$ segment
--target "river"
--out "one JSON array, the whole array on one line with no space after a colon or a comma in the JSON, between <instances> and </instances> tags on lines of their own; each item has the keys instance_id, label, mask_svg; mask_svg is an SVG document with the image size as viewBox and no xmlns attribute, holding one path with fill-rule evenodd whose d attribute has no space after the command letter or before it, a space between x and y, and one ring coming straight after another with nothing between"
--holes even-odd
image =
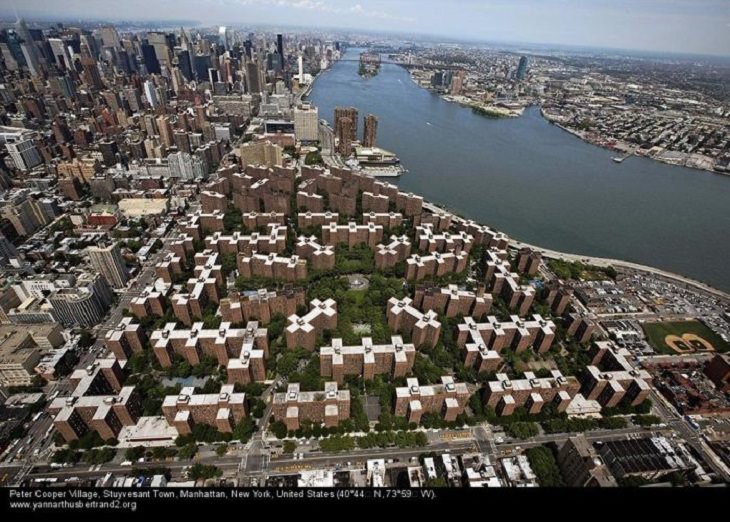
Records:
<instances>
[{"instance_id":1,"label":"river","mask_svg":"<svg viewBox=\"0 0 730 522\"><path fill-rule=\"evenodd\" d=\"M527 110L521 118L488 119L417 86L403 67L384 63L376 77L364 79L358 75L358 49L349 49L344 57L356 61L340 61L317 78L309 100L318 107L320 117L332 122L335 106L356 106L360 112L358 131L362 135L362 117L370 112L378 117L377 145L396 153L408 171L397 182L403 190L415 192L462 215L498 229L522 241L559 251L624 260L657 267L702 281L730 292L730 177L664 164L641 157L630 157L620 164L612 162L612 152L588 144L544 120L536 106Z\"/></svg>"}]
</instances>

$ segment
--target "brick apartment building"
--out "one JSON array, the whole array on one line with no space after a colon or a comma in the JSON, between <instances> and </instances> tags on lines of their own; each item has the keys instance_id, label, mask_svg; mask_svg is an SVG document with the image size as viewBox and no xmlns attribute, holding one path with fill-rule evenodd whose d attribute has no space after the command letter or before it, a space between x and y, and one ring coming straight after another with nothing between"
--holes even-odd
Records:
<instances>
[{"instance_id":1,"label":"brick apartment building","mask_svg":"<svg viewBox=\"0 0 730 522\"><path fill-rule=\"evenodd\" d=\"M587 314L580 312L574 312L569 314L568 313L567 322L568 320L567 334L572 337L581 344L590 341L597 325L594 320Z\"/></svg>"},{"instance_id":2,"label":"brick apartment building","mask_svg":"<svg viewBox=\"0 0 730 522\"><path fill-rule=\"evenodd\" d=\"M462 251L458 254L454 252L441 253L435 252L426 256L413 255L406 260L406 279L418 281L430 277L441 277L449 273L461 273L467 268L468 262L468 254Z\"/></svg>"},{"instance_id":3,"label":"brick apartment building","mask_svg":"<svg viewBox=\"0 0 730 522\"><path fill-rule=\"evenodd\" d=\"M548 285L548 292L546 298L546 303L551 309L554 314L559 315L563 315L571 302L574 294L573 289L559 282L553 282Z\"/></svg>"},{"instance_id":4,"label":"brick apartment building","mask_svg":"<svg viewBox=\"0 0 730 522\"><path fill-rule=\"evenodd\" d=\"M324 212L324 197L315 193L309 193L305 191L297 191L296 200L297 207L300 211L320 213Z\"/></svg>"},{"instance_id":5,"label":"brick apartment building","mask_svg":"<svg viewBox=\"0 0 730 522\"><path fill-rule=\"evenodd\" d=\"M534 301L535 295L535 289L531 285L519 285L519 275L511 272L510 264L507 260L507 251L489 250L487 253L487 259L485 269L485 278L487 282L489 291L496 296L501 296L505 301L508 307L513 310L517 310L519 315L523 316L527 314Z\"/></svg>"},{"instance_id":6,"label":"brick apartment building","mask_svg":"<svg viewBox=\"0 0 730 522\"><path fill-rule=\"evenodd\" d=\"M163 289L159 290L155 287L151 286L145 287L138 296L131 299L129 307L130 311L139 319L151 316L156 317L160 317L164 315L167 307L167 295L171 287L166 285Z\"/></svg>"},{"instance_id":7,"label":"brick apartment building","mask_svg":"<svg viewBox=\"0 0 730 522\"><path fill-rule=\"evenodd\" d=\"M207 250L201 253L195 254L194 278L189 279L187 283L187 293L175 294L172 298L172 306L175 317L188 326L195 320L203 318L205 308L209 303L218 304L220 300L220 289L223 284L222 266L218 264L218 254Z\"/></svg>"},{"instance_id":8,"label":"brick apartment building","mask_svg":"<svg viewBox=\"0 0 730 522\"><path fill-rule=\"evenodd\" d=\"M420 348L426 346L431 347L435 346L438 341L441 330L441 323L437 320L438 314L432 310L422 312L412 305L413 301L407 297L400 300L394 297L389 299L386 313L389 327L394 331L398 333L405 333L411 336L412 341L416 348Z\"/></svg>"},{"instance_id":9,"label":"brick apartment building","mask_svg":"<svg viewBox=\"0 0 730 522\"><path fill-rule=\"evenodd\" d=\"M542 254L527 247L524 247L518 250L516 261L517 261L517 269L519 273L524 273L528 275L533 275L537 274L542 258Z\"/></svg>"},{"instance_id":10,"label":"brick apartment building","mask_svg":"<svg viewBox=\"0 0 730 522\"><path fill-rule=\"evenodd\" d=\"M463 323L458 325L457 336L457 345L463 348L471 335L473 341L477 331L483 342L490 349L499 352L505 348L509 348L519 353L531 347L538 353L543 353L549 350L555 337L555 324L550 320L543 319L539 314L535 314L530 318L522 319L515 315L510 316L510 321L500 321L496 316L488 316L486 322L478 323L471 317L466 317Z\"/></svg>"},{"instance_id":11,"label":"brick apartment building","mask_svg":"<svg viewBox=\"0 0 730 522\"><path fill-rule=\"evenodd\" d=\"M337 223L339 219L339 214L335 212L308 212L298 214L298 228L321 227L331 224L329 223Z\"/></svg>"},{"instance_id":12,"label":"brick apartment building","mask_svg":"<svg viewBox=\"0 0 730 522\"><path fill-rule=\"evenodd\" d=\"M195 323L190 330L178 329L175 323L167 323L163 329L154 331L150 338L153 351L162 367L172 367L173 353L181 356L192 366L196 366L204 356L215 358L219 365L226 367L229 383L238 382L244 384L265 379L266 373L265 361L269 354L267 329L260 327L256 321L249 321L245 328L234 328L227 322L222 323L218 329L205 329L202 322Z\"/></svg>"},{"instance_id":13,"label":"brick apartment building","mask_svg":"<svg viewBox=\"0 0 730 522\"><path fill-rule=\"evenodd\" d=\"M401 336L392 336L389 344L373 344L371 337L361 338L361 345L344 346L341 339L337 338L332 340L331 346L321 347L319 352L320 368L321 376L330 378L342 384L346 375L360 375L366 380L371 380L377 375L387 375L394 378L403 377L411 371L415 360L416 349L412 343L404 343Z\"/></svg>"},{"instance_id":14,"label":"brick apartment building","mask_svg":"<svg viewBox=\"0 0 730 522\"><path fill-rule=\"evenodd\" d=\"M227 298L220 300L220 311L223 321L237 324L247 321L256 320L265 325L269 324L273 316L280 314L287 318L296 313L297 307L305 305L305 291L301 288L293 288L289 287L276 291L269 291L265 289L240 293L234 291L230 292Z\"/></svg>"},{"instance_id":15,"label":"brick apartment building","mask_svg":"<svg viewBox=\"0 0 730 522\"><path fill-rule=\"evenodd\" d=\"M294 313L288 317L288 324L285 330L286 342L288 348L302 347L310 351L314 351L316 343L317 336L322 334L326 330L334 330L337 326L337 304L332 298L322 301L317 299L310 301L310 311L302 317Z\"/></svg>"},{"instance_id":16,"label":"brick apartment building","mask_svg":"<svg viewBox=\"0 0 730 522\"><path fill-rule=\"evenodd\" d=\"M233 431L236 425L244 419L247 415L245 397L245 393L234 393L234 385L223 385L219 393L215 394L197 394L194 387L184 387L178 395L165 396L162 406L163 414L169 425L174 427L180 435L191 434L194 425L208 425L214 427L220 432L229 433Z\"/></svg>"},{"instance_id":17,"label":"brick apartment building","mask_svg":"<svg viewBox=\"0 0 730 522\"><path fill-rule=\"evenodd\" d=\"M412 251L412 243L406 235L398 237L391 235L389 244L377 244L374 257L375 261L375 266L380 270L384 270L395 266L397 263L405 261L410 255Z\"/></svg>"},{"instance_id":18,"label":"brick apartment building","mask_svg":"<svg viewBox=\"0 0 730 522\"><path fill-rule=\"evenodd\" d=\"M462 222L457 225L457 228L466 232L474 237L474 243L498 250L505 250L509 243L509 237L504 233L496 231L485 225L480 225L471 220L466 222Z\"/></svg>"},{"instance_id":19,"label":"brick apartment building","mask_svg":"<svg viewBox=\"0 0 730 522\"><path fill-rule=\"evenodd\" d=\"M462 251L469 252L474 242L474 237L464 231L456 233L451 233L447 231L434 231L432 225L428 224L416 227L416 237L418 241L418 250L430 253L437 252L445 253L443 252L454 251L456 254Z\"/></svg>"},{"instance_id":20,"label":"brick apartment building","mask_svg":"<svg viewBox=\"0 0 730 522\"><path fill-rule=\"evenodd\" d=\"M350 222L346 225L340 225L333 222L322 226L322 242L327 245L336 245L342 243L346 244L350 247L363 243L374 249L382 239L383 235L383 227L372 223L362 225L358 225L354 222Z\"/></svg>"},{"instance_id":21,"label":"brick apartment building","mask_svg":"<svg viewBox=\"0 0 730 522\"><path fill-rule=\"evenodd\" d=\"M310 421L315 424L323 424L328 427L337 426L339 422L348 419L350 415L350 390L339 390L336 382L326 382L323 391L309 392L302 392L298 383L289 383L286 393L275 393L272 402L272 414L275 419L283 421L289 431L297 430L303 421Z\"/></svg>"},{"instance_id":22,"label":"brick apartment building","mask_svg":"<svg viewBox=\"0 0 730 522\"><path fill-rule=\"evenodd\" d=\"M155 272L157 277L170 284L176 282L176 278L182 274L184 270L183 262L186 258L171 253L166 255L164 259L155 265ZM191 253L186 253L186 255L193 254Z\"/></svg>"},{"instance_id":23,"label":"brick apartment building","mask_svg":"<svg viewBox=\"0 0 730 522\"><path fill-rule=\"evenodd\" d=\"M274 224L268 224L266 233L254 232L248 235L238 232L234 232L230 235L225 235L220 233L216 233L205 238L205 248L220 254L234 254L243 253L247 255L251 255L255 252L260 254L281 253L286 249L287 230L285 226Z\"/></svg>"},{"instance_id":24,"label":"brick apartment building","mask_svg":"<svg viewBox=\"0 0 730 522\"><path fill-rule=\"evenodd\" d=\"M531 414L538 414L546 404L554 403L558 412L564 412L580 389L580 384L573 376L565 378L559 370L552 370L549 378L537 378L533 372L525 372L523 379L510 380L507 374L501 373L496 376L498 380L489 382L484 395L484 405L494 408L498 414L502 416L511 415L516 407L523 407Z\"/></svg>"},{"instance_id":25,"label":"brick apartment building","mask_svg":"<svg viewBox=\"0 0 730 522\"><path fill-rule=\"evenodd\" d=\"M449 285L444 288L431 285L421 285L416 288L414 298L414 306L422 310L433 310L450 318L458 315L469 316L477 320L481 319L489 313L493 300L492 296L484 293L482 288L476 292L464 290L459 290L457 285Z\"/></svg>"},{"instance_id":26,"label":"brick apartment building","mask_svg":"<svg viewBox=\"0 0 730 522\"><path fill-rule=\"evenodd\" d=\"M292 282L307 278L307 264L305 260L296 255L289 257L284 257L273 254L266 255L255 253L249 256L244 254L238 254L237 259L237 264L240 275L247 278L255 277L282 280Z\"/></svg>"},{"instance_id":27,"label":"brick apartment building","mask_svg":"<svg viewBox=\"0 0 730 522\"><path fill-rule=\"evenodd\" d=\"M382 226L390 229L400 227L403 223L403 215L398 212L377 212L371 211L369 212L363 212L362 219L363 224L373 223L376 225Z\"/></svg>"},{"instance_id":28,"label":"brick apartment building","mask_svg":"<svg viewBox=\"0 0 730 522\"><path fill-rule=\"evenodd\" d=\"M637 405L643 402L650 394L650 389L651 376L646 370L633 368L629 362L630 352L624 348L619 347L610 341L598 341L593 343L588 353L590 363L581 376L581 392L587 400L596 400L604 407L613 407L625 400L632 405Z\"/></svg>"},{"instance_id":29,"label":"brick apartment building","mask_svg":"<svg viewBox=\"0 0 730 522\"><path fill-rule=\"evenodd\" d=\"M335 248L331 245L322 245L318 242L316 236L299 236L295 248L295 254L309 261L311 268L315 270L330 270L334 268L335 264Z\"/></svg>"},{"instance_id":30,"label":"brick apartment building","mask_svg":"<svg viewBox=\"0 0 730 522\"><path fill-rule=\"evenodd\" d=\"M195 240L201 240L205 235L224 231L224 223L223 221L224 213L218 210L209 213L203 212L197 212L185 219L178 222L178 228L181 233L191 236Z\"/></svg>"},{"instance_id":31,"label":"brick apartment building","mask_svg":"<svg viewBox=\"0 0 730 522\"><path fill-rule=\"evenodd\" d=\"M424 212L414 217L414 226L432 225L433 229L437 231L442 231L447 230L451 227L452 221L452 215L445 212L431 213L433 212Z\"/></svg>"},{"instance_id":32,"label":"brick apartment building","mask_svg":"<svg viewBox=\"0 0 730 522\"><path fill-rule=\"evenodd\" d=\"M126 360L134 354L143 351L147 338L144 329L138 324L132 324L132 317L126 317L121 319L117 326L107 332L105 336L105 345L115 356L119 360Z\"/></svg>"},{"instance_id":33,"label":"brick apartment building","mask_svg":"<svg viewBox=\"0 0 730 522\"><path fill-rule=\"evenodd\" d=\"M132 426L136 424L142 411L141 399L131 386L123 386L123 373L116 358L98 359L84 369L75 370L70 377L70 382L75 386L71 396L55 398L48 407L49 414L54 415L54 426L67 442L78 439L89 431L96 431L102 439L107 440L117 437L123 426Z\"/></svg>"},{"instance_id":34,"label":"brick apartment building","mask_svg":"<svg viewBox=\"0 0 730 522\"><path fill-rule=\"evenodd\" d=\"M250 230L255 230L261 227L267 227L272 224L284 226L285 222L285 214L280 212L265 212L265 213L254 211L242 213L243 226Z\"/></svg>"},{"instance_id":35,"label":"brick apartment building","mask_svg":"<svg viewBox=\"0 0 730 522\"><path fill-rule=\"evenodd\" d=\"M204 213L211 213L217 210L224 213L226 212L228 205L228 198L223 194L206 190L202 190L200 194L201 207Z\"/></svg>"},{"instance_id":36,"label":"brick apartment building","mask_svg":"<svg viewBox=\"0 0 730 522\"><path fill-rule=\"evenodd\" d=\"M408 386L396 388L394 412L396 416L406 416L409 422L419 424L423 413L435 413L440 415L447 421L454 421L464 410L469 398L469 392L465 383L455 383L451 376L442 376L440 384L425 386L420 386L417 378L410 378L406 380Z\"/></svg>"}]
</instances>

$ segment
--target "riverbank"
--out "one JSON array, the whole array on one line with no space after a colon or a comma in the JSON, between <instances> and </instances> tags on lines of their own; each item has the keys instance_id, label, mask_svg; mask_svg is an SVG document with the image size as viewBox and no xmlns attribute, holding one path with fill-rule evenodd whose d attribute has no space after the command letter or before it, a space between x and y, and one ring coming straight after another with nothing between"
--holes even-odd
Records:
<instances>
[{"instance_id":1,"label":"riverbank","mask_svg":"<svg viewBox=\"0 0 730 522\"><path fill-rule=\"evenodd\" d=\"M511 237L509 248L517 250L524 247L540 252L547 259L558 259L572 262L579 261L583 263L601 267L611 267L645 273L664 278L673 282L691 286L713 296L730 302L730 293L728 293L691 278L678 274L646 265L615 259L560 252L517 240ZM423 208L433 212L446 212L451 215L454 222L467 221L469 220L441 206L424 200Z\"/></svg>"},{"instance_id":2,"label":"riverbank","mask_svg":"<svg viewBox=\"0 0 730 522\"><path fill-rule=\"evenodd\" d=\"M713 173L725 176L730 176L730 172L724 172L716 170L713 166L708 165L702 165L703 161L697 160L693 162L682 153L677 153L670 151L664 151L659 154L668 154L670 157L664 157L658 154L642 153L638 146L619 141L610 146L589 137L587 133L579 130L573 129L561 123L540 107L540 114L545 120L566 132L578 138L587 143L601 148L626 154L639 156L668 165L683 167L695 170ZM703 162L707 163L709 159Z\"/></svg>"},{"instance_id":3,"label":"riverbank","mask_svg":"<svg viewBox=\"0 0 730 522\"><path fill-rule=\"evenodd\" d=\"M451 103L455 103L463 107L469 108L477 114L490 118L498 119L503 118L520 117L524 109L518 110L514 110L501 107L494 105L489 105L477 103L470 99L462 96L456 96L441 94L440 97L444 100Z\"/></svg>"}]
</instances>

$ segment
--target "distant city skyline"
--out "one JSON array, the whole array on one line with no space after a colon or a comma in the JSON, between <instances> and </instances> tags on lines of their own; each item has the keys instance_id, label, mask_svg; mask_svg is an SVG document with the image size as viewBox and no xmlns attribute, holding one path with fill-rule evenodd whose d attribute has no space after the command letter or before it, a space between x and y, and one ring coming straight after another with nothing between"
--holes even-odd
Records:
<instances>
[{"instance_id":1,"label":"distant city skyline","mask_svg":"<svg viewBox=\"0 0 730 522\"><path fill-rule=\"evenodd\" d=\"M424 34L465 40L582 46L659 52L692 53L730 56L730 0L571 0L454 0L447 2L439 0L126 0L122 2L73 0L51 5L43 0L15 0L0 7L0 15L7 17L16 15L30 19L137 20L141 21L183 19L197 20L204 25L276 24L350 30L379 31Z\"/></svg>"}]
</instances>

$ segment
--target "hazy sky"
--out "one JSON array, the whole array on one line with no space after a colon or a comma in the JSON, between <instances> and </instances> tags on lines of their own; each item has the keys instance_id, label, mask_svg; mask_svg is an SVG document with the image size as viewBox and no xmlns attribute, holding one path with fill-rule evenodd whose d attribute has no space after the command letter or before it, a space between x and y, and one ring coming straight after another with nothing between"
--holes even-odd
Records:
<instances>
[{"instance_id":1,"label":"hazy sky","mask_svg":"<svg viewBox=\"0 0 730 522\"><path fill-rule=\"evenodd\" d=\"M0 15L13 14L13 2L21 16L37 18L49 15L113 20L182 19L198 20L206 24L260 23L411 32L493 41L566 44L648 50L730 55L730 0L110 0L1 0Z\"/></svg>"}]
</instances>

